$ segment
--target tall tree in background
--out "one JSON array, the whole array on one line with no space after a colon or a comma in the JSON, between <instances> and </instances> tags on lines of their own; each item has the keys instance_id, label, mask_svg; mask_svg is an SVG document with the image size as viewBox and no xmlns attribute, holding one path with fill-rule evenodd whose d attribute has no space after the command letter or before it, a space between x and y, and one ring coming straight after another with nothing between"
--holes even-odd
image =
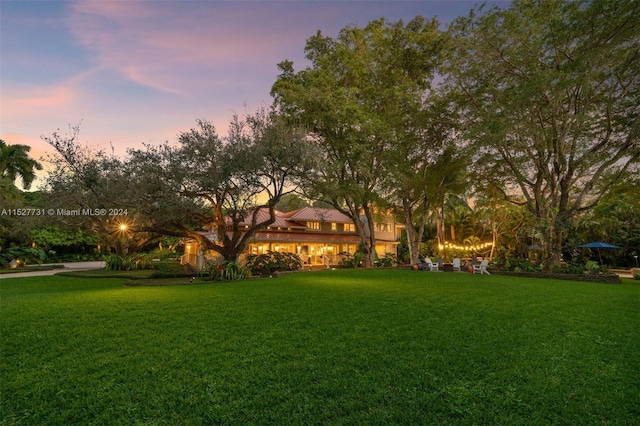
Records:
<instances>
[{"instance_id":1,"label":"tall tree in background","mask_svg":"<svg viewBox=\"0 0 640 426\"><path fill-rule=\"evenodd\" d=\"M305 51L311 66L296 73L290 60L279 64L281 73L272 89L272 94L281 111L310 130L313 136L309 142L317 145L318 161L316 172L308 181L310 192L328 201L336 208L351 218L360 237L366 267L373 265L375 252L374 209L389 205L385 197L390 192L383 188L381 177L399 167L400 152L391 153L400 144L409 144L417 150L425 151L417 146L426 140L417 136L419 131L415 116L421 109L437 63L441 44L437 21L417 17L405 25L402 21L390 24L383 19L372 21L365 28L347 27L341 30L337 38L325 37L319 32L308 40Z\"/></svg>"},{"instance_id":2,"label":"tall tree in background","mask_svg":"<svg viewBox=\"0 0 640 426\"><path fill-rule=\"evenodd\" d=\"M28 155L31 148L25 145L9 145L4 140L0 140L0 213L4 213L0 217L0 250L11 245L26 245L30 243L30 231L39 218L22 216L18 217L14 214L8 214L2 210L29 207L36 207L36 205L28 205L30 193L23 192L15 186L16 180L20 180L24 189L29 189L35 178L35 170L41 170L42 166Z\"/></svg>"},{"instance_id":3,"label":"tall tree in background","mask_svg":"<svg viewBox=\"0 0 640 426\"><path fill-rule=\"evenodd\" d=\"M640 33L637 26L640 21L640 2L584 1L533 1L515 0L509 9L473 10L469 17L456 20L449 28L457 46L450 64L448 81L461 95L460 109L467 121L469 138L476 148L475 169L478 183L499 188L507 200L525 205L538 220L541 229L544 257L550 266L560 263L564 230L570 218L597 205L609 185L615 183L626 171L638 171L640 123Z\"/></svg>"},{"instance_id":4,"label":"tall tree in background","mask_svg":"<svg viewBox=\"0 0 640 426\"><path fill-rule=\"evenodd\" d=\"M0 179L6 180L10 183L14 183L16 179L20 179L22 185L25 189L29 189L35 178L35 170L42 170L41 164L29 157L28 153L32 149L26 145L8 145L4 140L0 140Z\"/></svg>"}]
</instances>

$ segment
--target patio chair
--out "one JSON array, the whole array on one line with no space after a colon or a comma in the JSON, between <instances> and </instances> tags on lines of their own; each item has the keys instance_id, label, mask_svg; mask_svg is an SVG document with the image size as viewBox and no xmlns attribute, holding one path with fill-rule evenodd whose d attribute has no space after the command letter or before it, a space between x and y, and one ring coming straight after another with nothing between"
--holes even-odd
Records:
<instances>
[{"instance_id":1,"label":"patio chair","mask_svg":"<svg viewBox=\"0 0 640 426\"><path fill-rule=\"evenodd\" d=\"M429 265L423 261L419 258L417 260L418 269L421 270L428 270L430 269L430 265Z\"/></svg>"},{"instance_id":2,"label":"patio chair","mask_svg":"<svg viewBox=\"0 0 640 426\"><path fill-rule=\"evenodd\" d=\"M479 264L477 265L473 265L473 273L486 274L490 275L490 274L487 269L488 264L488 260L484 260Z\"/></svg>"},{"instance_id":3,"label":"patio chair","mask_svg":"<svg viewBox=\"0 0 640 426\"><path fill-rule=\"evenodd\" d=\"M461 259L459 258L454 258L453 261L453 271L456 272L460 272L461 270Z\"/></svg>"},{"instance_id":4,"label":"patio chair","mask_svg":"<svg viewBox=\"0 0 640 426\"><path fill-rule=\"evenodd\" d=\"M433 263L429 257L425 258L425 262L427 265L430 271L438 271L438 265L437 263Z\"/></svg>"}]
</instances>

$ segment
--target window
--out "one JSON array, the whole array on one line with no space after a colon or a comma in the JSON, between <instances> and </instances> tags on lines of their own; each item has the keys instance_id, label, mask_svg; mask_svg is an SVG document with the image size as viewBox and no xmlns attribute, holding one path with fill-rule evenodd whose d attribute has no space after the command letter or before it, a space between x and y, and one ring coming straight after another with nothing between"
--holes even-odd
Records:
<instances>
[{"instance_id":1,"label":"window","mask_svg":"<svg viewBox=\"0 0 640 426\"><path fill-rule=\"evenodd\" d=\"M375 230L379 232L387 232L391 229L390 228L389 224L385 223L376 223L375 226Z\"/></svg>"},{"instance_id":2,"label":"window","mask_svg":"<svg viewBox=\"0 0 640 426\"><path fill-rule=\"evenodd\" d=\"M320 222L307 222L307 226L309 229L316 230L320 230Z\"/></svg>"},{"instance_id":3,"label":"window","mask_svg":"<svg viewBox=\"0 0 640 426\"><path fill-rule=\"evenodd\" d=\"M331 223L331 229L332 231L336 231L337 229L337 224L335 223Z\"/></svg>"},{"instance_id":4,"label":"window","mask_svg":"<svg viewBox=\"0 0 640 426\"><path fill-rule=\"evenodd\" d=\"M352 232L355 231L355 226L352 222L351 224L344 224L344 231L348 231Z\"/></svg>"}]
</instances>

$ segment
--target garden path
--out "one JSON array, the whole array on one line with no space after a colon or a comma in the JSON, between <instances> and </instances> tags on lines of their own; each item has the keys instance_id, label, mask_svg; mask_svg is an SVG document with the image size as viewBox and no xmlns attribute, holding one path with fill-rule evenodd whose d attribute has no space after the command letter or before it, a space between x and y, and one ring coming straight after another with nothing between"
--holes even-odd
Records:
<instances>
[{"instance_id":1,"label":"garden path","mask_svg":"<svg viewBox=\"0 0 640 426\"><path fill-rule=\"evenodd\" d=\"M85 262L68 262L56 264L57 265L64 265L64 268L59 268L48 270L10 273L0 274L0 279L7 278L13 278L54 275L59 272L66 271L79 271L84 270L99 269L104 267L104 261L87 261Z\"/></svg>"}]
</instances>

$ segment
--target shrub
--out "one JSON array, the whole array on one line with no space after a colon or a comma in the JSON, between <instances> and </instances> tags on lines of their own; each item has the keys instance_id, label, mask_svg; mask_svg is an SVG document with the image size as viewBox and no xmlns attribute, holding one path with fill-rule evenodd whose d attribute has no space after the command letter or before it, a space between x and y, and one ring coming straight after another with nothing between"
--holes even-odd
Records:
<instances>
[{"instance_id":1,"label":"shrub","mask_svg":"<svg viewBox=\"0 0 640 426\"><path fill-rule=\"evenodd\" d=\"M539 271L539 268L535 265L526 260L516 259L509 259L505 261L503 266L504 270L518 272L532 272Z\"/></svg>"},{"instance_id":2,"label":"shrub","mask_svg":"<svg viewBox=\"0 0 640 426\"><path fill-rule=\"evenodd\" d=\"M354 265L357 269L357 267L362 267L364 264L364 254L363 252L358 250L358 251L355 252L353 258Z\"/></svg>"},{"instance_id":3,"label":"shrub","mask_svg":"<svg viewBox=\"0 0 640 426\"><path fill-rule=\"evenodd\" d=\"M122 256L115 254L111 254L109 255L105 255L104 258L105 265L105 269L113 271L123 270L124 259Z\"/></svg>"},{"instance_id":4,"label":"shrub","mask_svg":"<svg viewBox=\"0 0 640 426\"><path fill-rule=\"evenodd\" d=\"M31 263L36 263L41 264L46 258L46 254L44 250L38 247L13 247L0 251L0 267L7 267L12 260L16 259L28 264Z\"/></svg>"},{"instance_id":5,"label":"shrub","mask_svg":"<svg viewBox=\"0 0 640 426\"><path fill-rule=\"evenodd\" d=\"M194 274L190 272L185 271L184 267L178 261L172 260L168 260L153 264L155 269L151 276L153 278L172 278L193 276Z\"/></svg>"},{"instance_id":6,"label":"shrub","mask_svg":"<svg viewBox=\"0 0 640 426\"><path fill-rule=\"evenodd\" d=\"M572 263L567 266L566 271L567 273L572 274L583 274L585 270L585 266L581 264L573 263Z\"/></svg>"},{"instance_id":7,"label":"shrub","mask_svg":"<svg viewBox=\"0 0 640 426\"><path fill-rule=\"evenodd\" d=\"M600 271L600 267L597 262L590 260L586 262L585 266L585 270L590 274L596 274Z\"/></svg>"},{"instance_id":8,"label":"shrub","mask_svg":"<svg viewBox=\"0 0 640 426\"><path fill-rule=\"evenodd\" d=\"M293 271L301 269L302 262L299 256L294 253L284 253L269 251L263 254L250 254L246 256L246 266L253 275L267 276L272 274L277 271Z\"/></svg>"},{"instance_id":9,"label":"shrub","mask_svg":"<svg viewBox=\"0 0 640 426\"><path fill-rule=\"evenodd\" d=\"M355 262L353 258L346 257L341 260L340 260L338 264L338 268L355 268Z\"/></svg>"},{"instance_id":10,"label":"shrub","mask_svg":"<svg viewBox=\"0 0 640 426\"><path fill-rule=\"evenodd\" d=\"M164 260L177 257L177 255L174 251L167 248L158 248L148 253L148 255L151 260L155 259Z\"/></svg>"},{"instance_id":11,"label":"shrub","mask_svg":"<svg viewBox=\"0 0 640 426\"><path fill-rule=\"evenodd\" d=\"M238 262L226 261L221 263L213 264L209 267L208 272L209 279L217 281L235 281L244 279L250 277L251 273L248 267L240 265Z\"/></svg>"},{"instance_id":12,"label":"shrub","mask_svg":"<svg viewBox=\"0 0 640 426\"><path fill-rule=\"evenodd\" d=\"M395 254L391 253L385 253L384 257L380 259L379 260L379 266L384 267L392 267L396 265L397 265L397 257Z\"/></svg>"},{"instance_id":13,"label":"shrub","mask_svg":"<svg viewBox=\"0 0 640 426\"><path fill-rule=\"evenodd\" d=\"M111 254L104 257L105 265L105 269L115 271L121 270L125 271L138 270L154 269L154 264L152 260L152 256L147 254L138 254L127 256L122 256L115 254Z\"/></svg>"}]
</instances>

